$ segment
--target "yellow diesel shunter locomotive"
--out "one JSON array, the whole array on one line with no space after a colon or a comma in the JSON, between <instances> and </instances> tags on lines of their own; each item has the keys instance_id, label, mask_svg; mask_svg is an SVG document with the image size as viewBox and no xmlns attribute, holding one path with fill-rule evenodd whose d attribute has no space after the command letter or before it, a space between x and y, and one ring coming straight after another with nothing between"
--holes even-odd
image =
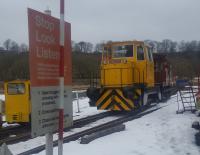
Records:
<instances>
[{"instance_id":1,"label":"yellow diesel shunter locomotive","mask_svg":"<svg viewBox=\"0 0 200 155\"><path fill-rule=\"evenodd\" d=\"M147 104L149 98L153 96L161 100L161 93L160 86L155 85L154 78L154 72L153 49L141 41L129 41L127 42L114 42L106 44L103 49L102 56L102 60L100 70L100 87L90 87L87 91L87 95L90 99L90 105L95 106L99 109L105 110L122 111L129 111Z\"/></svg>"},{"instance_id":2,"label":"yellow diesel shunter locomotive","mask_svg":"<svg viewBox=\"0 0 200 155\"><path fill-rule=\"evenodd\" d=\"M31 108L30 95L30 81L26 80L14 80L16 81L6 82L4 84L5 102L5 121L9 123L16 123L14 122L21 123L29 123L30 121Z\"/></svg>"}]
</instances>

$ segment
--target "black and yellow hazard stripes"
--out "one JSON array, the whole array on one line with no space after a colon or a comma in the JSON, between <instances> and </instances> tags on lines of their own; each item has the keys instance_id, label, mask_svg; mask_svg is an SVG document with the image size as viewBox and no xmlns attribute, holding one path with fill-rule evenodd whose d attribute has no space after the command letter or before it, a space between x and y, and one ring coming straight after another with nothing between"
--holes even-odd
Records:
<instances>
[{"instance_id":1,"label":"black and yellow hazard stripes","mask_svg":"<svg viewBox=\"0 0 200 155\"><path fill-rule=\"evenodd\" d=\"M138 107L142 106L143 102L142 104L142 98L143 98L141 89L137 89L135 90L134 91L134 98L133 96L134 106L135 104L136 108L140 108Z\"/></svg>"},{"instance_id":2,"label":"black and yellow hazard stripes","mask_svg":"<svg viewBox=\"0 0 200 155\"><path fill-rule=\"evenodd\" d=\"M107 89L103 91L100 96L96 103L96 105L98 109L107 110L125 111L129 111L137 107L136 104L137 106L139 102L138 99L140 98L141 92L140 90L135 92L136 96L135 94L136 97L133 97L136 99L131 99L125 98L123 94L121 89Z\"/></svg>"}]
</instances>

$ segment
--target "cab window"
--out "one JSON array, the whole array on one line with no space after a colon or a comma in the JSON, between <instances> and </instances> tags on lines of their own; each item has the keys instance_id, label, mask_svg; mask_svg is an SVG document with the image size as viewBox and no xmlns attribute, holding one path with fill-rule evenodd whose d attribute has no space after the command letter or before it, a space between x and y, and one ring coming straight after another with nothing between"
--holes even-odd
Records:
<instances>
[{"instance_id":1,"label":"cab window","mask_svg":"<svg viewBox=\"0 0 200 155\"><path fill-rule=\"evenodd\" d=\"M144 60L144 48L141 46L137 46L137 60Z\"/></svg>"},{"instance_id":2,"label":"cab window","mask_svg":"<svg viewBox=\"0 0 200 155\"><path fill-rule=\"evenodd\" d=\"M128 57L133 57L133 45L125 45L123 46L114 46L113 49L113 58Z\"/></svg>"},{"instance_id":3,"label":"cab window","mask_svg":"<svg viewBox=\"0 0 200 155\"><path fill-rule=\"evenodd\" d=\"M153 61L153 56L152 55L153 49L149 47L147 48L148 52L149 61Z\"/></svg>"},{"instance_id":4,"label":"cab window","mask_svg":"<svg viewBox=\"0 0 200 155\"><path fill-rule=\"evenodd\" d=\"M22 83L10 83L7 85L8 89L7 87L8 92L8 96L9 95L24 94L25 92L25 85Z\"/></svg>"}]
</instances>

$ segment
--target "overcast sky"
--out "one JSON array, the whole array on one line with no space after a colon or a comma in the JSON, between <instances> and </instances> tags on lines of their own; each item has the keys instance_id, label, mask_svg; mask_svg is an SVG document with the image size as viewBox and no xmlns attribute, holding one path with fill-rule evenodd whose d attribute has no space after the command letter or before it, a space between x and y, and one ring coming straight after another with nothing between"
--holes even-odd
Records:
<instances>
[{"instance_id":1,"label":"overcast sky","mask_svg":"<svg viewBox=\"0 0 200 155\"><path fill-rule=\"evenodd\" d=\"M137 39L138 40L150 39L159 41L167 38L175 41L188 40L186 41L195 40L200 40L200 0L65 0L66 20L72 24L72 40L77 42L82 40L94 43L100 42L106 40L114 40L116 41ZM20 43L24 42L28 44L27 6L42 12L47 8L51 9L53 16L59 17L59 0L0 0L0 46L2 42L8 38L10 38Z\"/></svg>"}]
</instances>

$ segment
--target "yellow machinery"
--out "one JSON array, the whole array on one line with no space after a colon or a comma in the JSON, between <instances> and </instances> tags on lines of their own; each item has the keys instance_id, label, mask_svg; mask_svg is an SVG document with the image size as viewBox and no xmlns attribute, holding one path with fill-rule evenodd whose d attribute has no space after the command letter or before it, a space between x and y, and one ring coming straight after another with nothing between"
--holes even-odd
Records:
<instances>
[{"instance_id":1,"label":"yellow machinery","mask_svg":"<svg viewBox=\"0 0 200 155\"><path fill-rule=\"evenodd\" d=\"M31 106L30 103L30 81L20 80L14 80L16 81L7 82L6 81L4 85L5 99L5 116L6 120L5 121L9 123L16 123L14 122L21 123L28 123L30 119Z\"/></svg>"},{"instance_id":2,"label":"yellow machinery","mask_svg":"<svg viewBox=\"0 0 200 155\"><path fill-rule=\"evenodd\" d=\"M109 43L105 45L102 55L102 61L100 69L101 75L100 84L100 88L96 87L91 87L87 90L87 94L90 99L90 106L97 106L98 109L102 109L122 111L122 110L129 111L133 109L137 108L143 105L147 104L147 98L155 93L158 97L160 93L158 88L154 86L154 65L152 53L152 48L141 41L129 41L125 42L119 42Z\"/></svg>"}]
</instances>

